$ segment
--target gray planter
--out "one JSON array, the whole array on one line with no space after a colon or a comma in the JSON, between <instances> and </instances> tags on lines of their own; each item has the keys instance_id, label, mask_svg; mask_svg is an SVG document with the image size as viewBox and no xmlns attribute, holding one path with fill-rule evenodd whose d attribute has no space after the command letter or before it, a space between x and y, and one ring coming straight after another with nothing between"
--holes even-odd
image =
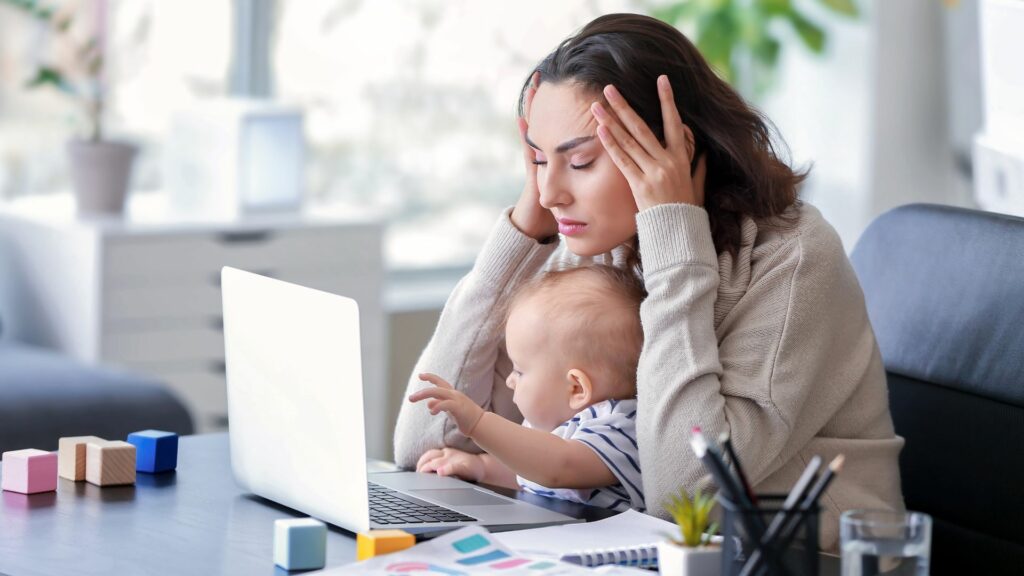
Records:
<instances>
[{"instance_id":1,"label":"gray planter","mask_svg":"<svg viewBox=\"0 0 1024 576\"><path fill-rule=\"evenodd\" d=\"M100 215L119 214L123 212L134 159L138 151L137 147L131 144L119 142L71 140L67 147L70 164L72 184L76 199L78 213L84 215Z\"/></svg>"}]
</instances>

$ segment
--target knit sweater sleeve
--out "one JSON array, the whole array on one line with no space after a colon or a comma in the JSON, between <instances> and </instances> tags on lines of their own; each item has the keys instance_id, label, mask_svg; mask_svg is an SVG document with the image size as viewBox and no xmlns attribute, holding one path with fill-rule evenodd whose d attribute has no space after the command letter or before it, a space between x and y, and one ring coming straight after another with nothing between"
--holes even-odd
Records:
<instances>
[{"instance_id":1,"label":"knit sweater sleeve","mask_svg":"<svg viewBox=\"0 0 1024 576\"><path fill-rule=\"evenodd\" d=\"M835 361L845 354L870 359L873 340L860 342L864 324L847 329L855 304L843 304L849 294L841 287L849 283L841 262L845 257L838 239L821 249L809 255L798 234L763 275L753 281L729 318L727 326L716 336L714 310L720 276L707 213L700 207L681 204L655 206L636 216L648 296L641 308L645 341L638 369L638 440L647 510L665 517L663 503L683 486L689 491L705 485L707 472L687 444L692 427L699 425L710 439L728 430L751 483L756 485L797 454L845 402L857 377L850 377L859 359Z\"/></svg>"},{"instance_id":2,"label":"knit sweater sleeve","mask_svg":"<svg viewBox=\"0 0 1024 576\"><path fill-rule=\"evenodd\" d=\"M424 402L414 404L407 401L408 395L429 384L420 381L416 375L425 371L438 374L481 406L509 418L521 418L504 383L511 368L505 352L502 325L506 298L514 288L537 273L557 248L558 241L542 244L520 232L510 221L510 208L504 211L482 248L471 270L458 284L445 304L433 336L417 361L402 401L394 436L395 462L404 468L414 468L420 456L427 450L447 446L474 452L480 451L470 440L462 435L446 414L431 416Z\"/></svg>"}]
</instances>

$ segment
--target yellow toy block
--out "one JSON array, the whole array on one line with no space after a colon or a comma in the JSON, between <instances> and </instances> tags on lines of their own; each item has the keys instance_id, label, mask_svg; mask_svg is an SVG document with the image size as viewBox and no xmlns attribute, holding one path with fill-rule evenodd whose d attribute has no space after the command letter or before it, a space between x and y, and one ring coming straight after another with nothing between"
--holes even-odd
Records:
<instances>
[{"instance_id":1,"label":"yellow toy block","mask_svg":"<svg viewBox=\"0 0 1024 576\"><path fill-rule=\"evenodd\" d=\"M415 536L402 530L392 529L394 530L371 530L357 535L357 560L361 561L381 555L406 549L415 545Z\"/></svg>"}]
</instances>

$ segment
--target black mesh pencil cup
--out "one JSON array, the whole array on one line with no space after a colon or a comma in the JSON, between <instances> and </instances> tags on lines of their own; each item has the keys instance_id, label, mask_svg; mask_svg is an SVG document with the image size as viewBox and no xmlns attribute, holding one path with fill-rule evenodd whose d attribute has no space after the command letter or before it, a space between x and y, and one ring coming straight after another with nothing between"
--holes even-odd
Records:
<instances>
[{"instance_id":1,"label":"black mesh pencil cup","mask_svg":"<svg viewBox=\"0 0 1024 576\"><path fill-rule=\"evenodd\" d=\"M818 576L819 526L820 506L815 505L808 510L783 510L784 495L759 495L757 507L740 506L719 494L718 501L722 508L722 576Z\"/></svg>"}]
</instances>

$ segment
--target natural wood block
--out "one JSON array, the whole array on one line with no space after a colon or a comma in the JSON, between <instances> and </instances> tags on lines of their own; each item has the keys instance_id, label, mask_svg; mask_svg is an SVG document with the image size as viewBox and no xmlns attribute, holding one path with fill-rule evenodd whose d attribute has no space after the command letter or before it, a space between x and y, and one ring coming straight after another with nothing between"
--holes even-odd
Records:
<instances>
[{"instance_id":1,"label":"natural wood block","mask_svg":"<svg viewBox=\"0 0 1024 576\"><path fill-rule=\"evenodd\" d=\"M103 438L92 436L80 436L59 438L58 455L58 472L60 477L75 481L83 481L86 477L86 444L90 442L99 443L107 442Z\"/></svg>"},{"instance_id":2,"label":"natural wood block","mask_svg":"<svg viewBox=\"0 0 1024 576\"><path fill-rule=\"evenodd\" d=\"M106 441L104 442L88 442L86 450L86 480L90 483L100 486L134 484L136 480L136 447L124 441Z\"/></svg>"}]
</instances>

